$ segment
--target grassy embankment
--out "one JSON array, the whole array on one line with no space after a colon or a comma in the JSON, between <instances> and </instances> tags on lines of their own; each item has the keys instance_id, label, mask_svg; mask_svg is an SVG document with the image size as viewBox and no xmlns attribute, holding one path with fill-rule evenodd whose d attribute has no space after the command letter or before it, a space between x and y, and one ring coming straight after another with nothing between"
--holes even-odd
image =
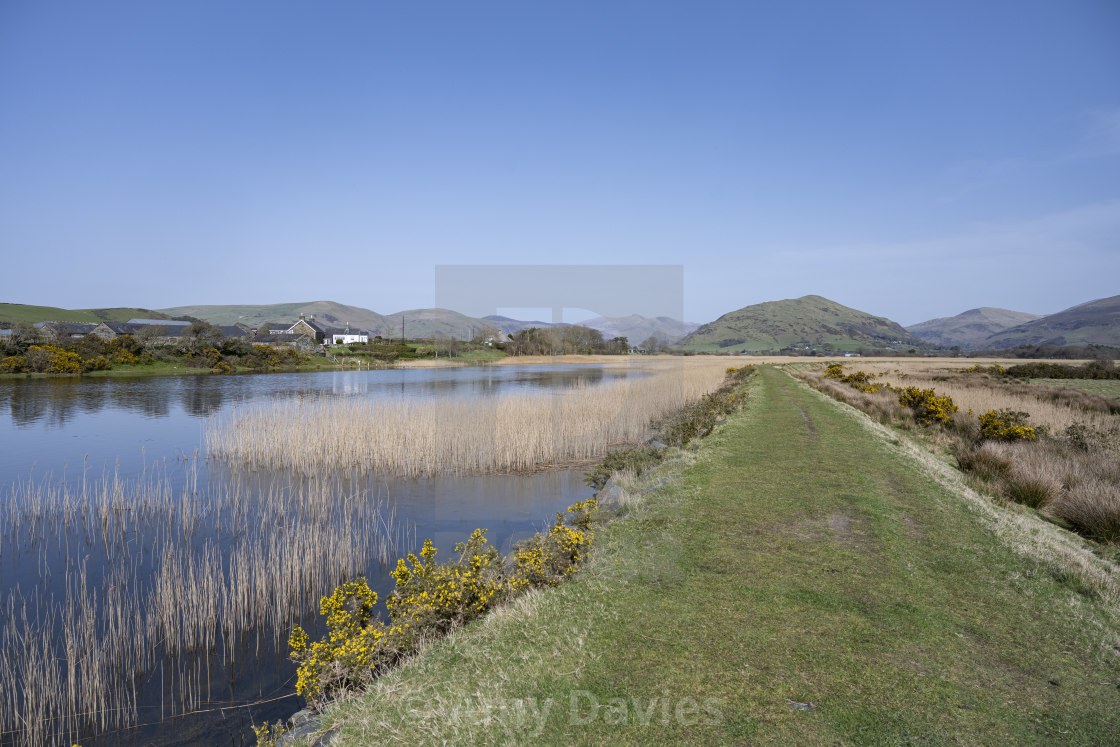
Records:
<instances>
[{"instance_id":1,"label":"grassy embankment","mask_svg":"<svg viewBox=\"0 0 1120 747\"><path fill-rule=\"evenodd\" d=\"M430 649L424 656L379 680L371 692L331 709L327 723L341 726L345 744L534 741L574 743L907 743L913 741L1003 743L1059 740L1086 743L1113 743L1120 728L1120 585L1115 569L1089 554L1079 539L1014 508L999 508L967 489L952 470L900 436L772 369L764 368L754 379L747 409L712 435L673 481L631 506L629 516L598 531L590 567L569 584L529 595Z\"/></svg>"}]
</instances>

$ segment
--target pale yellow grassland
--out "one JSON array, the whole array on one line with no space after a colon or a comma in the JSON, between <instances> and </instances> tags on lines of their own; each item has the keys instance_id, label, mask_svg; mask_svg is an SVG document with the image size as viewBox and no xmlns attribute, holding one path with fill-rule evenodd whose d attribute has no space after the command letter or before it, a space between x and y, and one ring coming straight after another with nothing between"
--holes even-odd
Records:
<instances>
[{"instance_id":1,"label":"pale yellow grassland","mask_svg":"<svg viewBox=\"0 0 1120 747\"><path fill-rule=\"evenodd\" d=\"M1120 422L1120 417L1099 412L1088 412L1078 406L1047 400L1041 395L1023 394L1007 391L998 386L988 384L986 379L961 377L956 373L959 369L974 365L991 366L995 361L984 361L953 359L864 362L850 364L849 371L859 370L874 374L884 374L881 380L896 386L911 386L935 389L937 393L950 396L962 412L970 410L979 415L989 410L1005 409L1029 413L1031 426L1045 426L1057 434L1074 423L1081 423L1103 431ZM1003 361L1001 365L1013 365L1024 361ZM947 375L948 379L938 380Z\"/></svg>"}]
</instances>

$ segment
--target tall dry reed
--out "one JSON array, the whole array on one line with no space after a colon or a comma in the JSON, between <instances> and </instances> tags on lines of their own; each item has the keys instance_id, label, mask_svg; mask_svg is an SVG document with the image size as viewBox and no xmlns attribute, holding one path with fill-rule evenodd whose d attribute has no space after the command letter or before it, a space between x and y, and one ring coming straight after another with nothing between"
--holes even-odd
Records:
<instances>
[{"instance_id":1,"label":"tall dry reed","mask_svg":"<svg viewBox=\"0 0 1120 747\"><path fill-rule=\"evenodd\" d=\"M452 474L523 472L547 466L592 459L613 445L636 442L648 434L650 422L680 408L719 386L725 374L727 360L677 359L650 365L647 374L599 385L583 385L560 391L511 394L489 398L452 397L423 400L374 400L322 397L240 408L212 418L206 429L207 453L237 466L258 469L286 468L310 475L357 469L410 477Z\"/></svg>"},{"instance_id":2,"label":"tall dry reed","mask_svg":"<svg viewBox=\"0 0 1120 747\"><path fill-rule=\"evenodd\" d=\"M35 745L66 744L137 723L137 682L158 683L169 713L193 711L211 696L210 658L217 655L224 666L234 663L240 638L249 632L282 644L291 623L338 583L379 562L388 564L411 539L384 502L340 479L265 484L235 474L212 485L201 485L192 466L177 491L165 470L155 470L127 480L114 473L72 481L47 478L17 482L0 508L6 540L0 559L13 563L34 562L42 578L62 572L62 598L36 588L26 595L18 587L9 589L0 621L0 741ZM100 550L97 566L91 570L90 554ZM64 570L53 569L59 556L66 562Z\"/></svg>"}]
</instances>

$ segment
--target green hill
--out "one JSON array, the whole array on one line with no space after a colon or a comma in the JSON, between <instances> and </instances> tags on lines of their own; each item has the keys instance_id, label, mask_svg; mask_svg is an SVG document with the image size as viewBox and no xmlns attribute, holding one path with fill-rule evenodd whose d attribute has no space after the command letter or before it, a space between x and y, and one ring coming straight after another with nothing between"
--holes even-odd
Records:
<instances>
[{"instance_id":1,"label":"green hill","mask_svg":"<svg viewBox=\"0 0 1120 747\"><path fill-rule=\"evenodd\" d=\"M937 345L945 347L959 346L965 349L972 350L982 346L988 338L1010 328L1032 321L1040 319L1039 315L991 307L982 307L967 311L952 317L932 319L906 328L912 334Z\"/></svg>"},{"instance_id":2,"label":"green hill","mask_svg":"<svg viewBox=\"0 0 1120 747\"><path fill-rule=\"evenodd\" d=\"M348 323L355 328L364 329L376 334L382 334L383 329L387 327L385 317L366 308L346 305L330 301L317 301L258 305L207 305L185 306L162 309L165 313L176 315L189 315L217 325L230 325L241 323L254 328L268 322L279 323L287 321L295 322L301 313L307 316L315 316L316 320L331 326L343 326Z\"/></svg>"},{"instance_id":3,"label":"green hill","mask_svg":"<svg viewBox=\"0 0 1120 747\"><path fill-rule=\"evenodd\" d=\"M847 351L878 349L906 350L912 348L930 347L928 343L912 335L895 322L844 306L821 296L810 295L804 297L751 305L724 315L718 319L702 326L682 339L677 345L683 349L699 352L753 352L804 349Z\"/></svg>"},{"instance_id":4,"label":"green hill","mask_svg":"<svg viewBox=\"0 0 1120 747\"><path fill-rule=\"evenodd\" d=\"M404 321L404 334L409 338L424 338L436 336L449 336L460 340L493 323L445 309L414 309L383 315L366 308L342 304L330 301L303 302L259 305L210 305L184 306L162 309L166 314L189 315L215 324L228 325L240 323L255 327L267 322L295 321L301 313L328 325L340 327L346 325L388 338L401 336L402 316Z\"/></svg>"},{"instance_id":5,"label":"green hill","mask_svg":"<svg viewBox=\"0 0 1120 747\"><path fill-rule=\"evenodd\" d=\"M984 340L978 347L988 350L996 350L1025 345L1056 345L1060 346L1096 344L1114 346L1120 346L1120 295L1084 303L1054 314L1001 331Z\"/></svg>"},{"instance_id":6,"label":"green hill","mask_svg":"<svg viewBox=\"0 0 1120 747\"><path fill-rule=\"evenodd\" d=\"M0 323L55 321L84 322L99 323L105 321L125 321L134 318L171 319L173 315L142 308L121 307L86 309L66 309L55 307L8 303L0 303Z\"/></svg>"}]
</instances>

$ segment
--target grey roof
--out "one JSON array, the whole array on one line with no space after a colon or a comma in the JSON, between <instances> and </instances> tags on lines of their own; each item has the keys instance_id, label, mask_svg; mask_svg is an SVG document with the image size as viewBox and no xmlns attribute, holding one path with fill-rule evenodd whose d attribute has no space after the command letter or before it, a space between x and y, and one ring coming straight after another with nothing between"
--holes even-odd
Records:
<instances>
[{"instance_id":1,"label":"grey roof","mask_svg":"<svg viewBox=\"0 0 1120 747\"><path fill-rule=\"evenodd\" d=\"M192 323L187 321L152 319L132 318L126 323L142 325L158 325L170 327L175 326L188 326Z\"/></svg>"},{"instance_id":2,"label":"grey roof","mask_svg":"<svg viewBox=\"0 0 1120 747\"><path fill-rule=\"evenodd\" d=\"M141 329L142 325L132 323L107 321L100 323L112 331L117 334L133 334Z\"/></svg>"},{"instance_id":3,"label":"grey roof","mask_svg":"<svg viewBox=\"0 0 1120 747\"><path fill-rule=\"evenodd\" d=\"M97 325L96 323L66 322L47 321L38 323L34 326L43 329L43 328L55 330L57 333L67 335L85 335L92 331Z\"/></svg>"},{"instance_id":4,"label":"grey roof","mask_svg":"<svg viewBox=\"0 0 1120 747\"><path fill-rule=\"evenodd\" d=\"M223 336L228 337L243 337L247 335L246 331L241 327L234 325L218 325L218 327L222 332Z\"/></svg>"}]
</instances>

